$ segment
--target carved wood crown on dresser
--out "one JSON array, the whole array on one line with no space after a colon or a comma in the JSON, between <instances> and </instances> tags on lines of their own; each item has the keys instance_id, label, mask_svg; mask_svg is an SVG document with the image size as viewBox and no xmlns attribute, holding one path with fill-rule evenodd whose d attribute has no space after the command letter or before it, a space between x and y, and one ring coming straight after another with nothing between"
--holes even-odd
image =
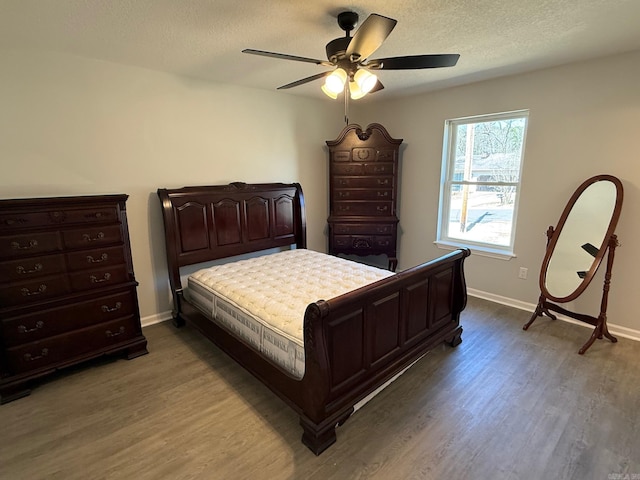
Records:
<instances>
[{"instance_id":1,"label":"carved wood crown on dresser","mask_svg":"<svg viewBox=\"0 0 640 480\"><path fill-rule=\"evenodd\" d=\"M346 126L336 140L326 141L330 154L330 215L328 219L329 229L329 253L334 254L353 254L363 256L385 254L389 260L389 269L395 271L397 264L397 226L399 220L396 213L398 182L399 147L403 140L391 137L383 126L375 123L370 125L364 130L356 124Z\"/></svg>"},{"instance_id":2,"label":"carved wood crown on dresser","mask_svg":"<svg viewBox=\"0 0 640 480\"><path fill-rule=\"evenodd\" d=\"M116 195L0 200L0 402L5 403L29 394L30 382L57 369L105 354L124 353L131 359L146 353L146 338L142 334L129 239L125 203L128 195Z\"/></svg>"}]
</instances>

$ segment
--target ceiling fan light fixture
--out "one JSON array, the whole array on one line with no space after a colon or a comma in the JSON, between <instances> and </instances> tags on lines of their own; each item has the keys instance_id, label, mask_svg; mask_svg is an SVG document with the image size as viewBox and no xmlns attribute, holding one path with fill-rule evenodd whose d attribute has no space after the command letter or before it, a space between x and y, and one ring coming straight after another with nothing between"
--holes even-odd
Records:
<instances>
[{"instance_id":1,"label":"ceiling fan light fixture","mask_svg":"<svg viewBox=\"0 0 640 480\"><path fill-rule=\"evenodd\" d=\"M377 80L377 75L373 74L367 70L362 68L358 69L354 76L354 82L358 85L360 90L364 92L363 95L369 92L373 89L376 84Z\"/></svg>"},{"instance_id":2,"label":"ceiling fan light fixture","mask_svg":"<svg viewBox=\"0 0 640 480\"><path fill-rule=\"evenodd\" d=\"M347 78L347 74L345 70L341 68L335 70L326 78L324 86L329 91L337 95L343 91Z\"/></svg>"},{"instance_id":3,"label":"ceiling fan light fixture","mask_svg":"<svg viewBox=\"0 0 640 480\"><path fill-rule=\"evenodd\" d=\"M321 90L329 97L333 99L337 99L337 94L332 92L327 88L325 84L324 83L321 87Z\"/></svg>"},{"instance_id":4,"label":"ceiling fan light fixture","mask_svg":"<svg viewBox=\"0 0 640 480\"><path fill-rule=\"evenodd\" d=\"M351 81L349 82L349 86L350 98L353 100L357 100L365 96L366 94L359 86L355 81Z\"/></svg>"}]
</instances>

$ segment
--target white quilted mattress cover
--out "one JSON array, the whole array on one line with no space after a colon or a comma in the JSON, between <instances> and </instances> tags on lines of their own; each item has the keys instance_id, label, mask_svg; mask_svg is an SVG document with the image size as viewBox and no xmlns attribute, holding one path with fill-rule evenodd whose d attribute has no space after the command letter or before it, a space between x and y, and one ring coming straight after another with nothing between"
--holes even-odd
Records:
<instances>
[{"instance_id":1,"label":"white quilted mattress cover","mask_svg":"<svg viewBox=\"0 0 640 480\"><path fill-rule=\"evenodd\" d=\"M218 322L247 341L259 351L296 377L301 379L304 373L303 323L305 310L309 304L321 299L328 300L394 274L389 271L305 249L295 249L212 267L197 271L188 277L188 293L189 299Z\"/></svg>"}]
</instances>

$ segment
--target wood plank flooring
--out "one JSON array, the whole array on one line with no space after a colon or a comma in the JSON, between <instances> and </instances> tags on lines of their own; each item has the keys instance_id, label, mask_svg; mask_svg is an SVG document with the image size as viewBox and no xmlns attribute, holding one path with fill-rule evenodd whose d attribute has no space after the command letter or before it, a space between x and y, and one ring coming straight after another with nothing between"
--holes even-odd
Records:
<instances>
[{"instance_id":1,"label":"wood plank flooring","mask_svg":"<svg viewBox=\"0 0 640 480\"><path fill-rule=\"evenodd\" d=\"M591 333L588 329L564 322L538 319L527 333L520 329L531 314L472 297L462 316L463 343L455 349L443 345L427 355L337 429L338 442L317 458L299 442L302 432L295 414L262 385L189 327L177 330L169 322L145 328L151 354L132 360L103 360L66 371L36 386L31 396L0 406L0 478L4 480L73 479L306 479L315 480L382 479L640 479L640 343L622 339L615 345L599 339L583 357L576 353Z\"/></svg>"}]
</instances>

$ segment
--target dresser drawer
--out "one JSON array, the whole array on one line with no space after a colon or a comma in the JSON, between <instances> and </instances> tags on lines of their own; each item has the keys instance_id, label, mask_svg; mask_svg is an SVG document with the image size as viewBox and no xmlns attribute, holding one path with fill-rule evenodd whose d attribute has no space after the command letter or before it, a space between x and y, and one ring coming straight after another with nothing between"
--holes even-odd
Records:
<instances>
[{"instance_id":1,"label":"dresser drawer","mask_svg":"<svg viewBox=\"0 0 640 480\"><path fill-rule=\"evenodd\" d=\"M331 163L331 173L334 175L363 175L365 172L365 165L360 163L355 163L350 162L346 163Z\"/></svg>"},{"instance_id":2,"label":"dresser drawer","mask_svg":"<svg viewBox=\"0 0 640 480\"><path fill-rule=\"evenodd\" d=\"M82 291L99 288L126 282L128 278L126 267L125 265L110 266L112 267L98 268L69 274L71 288L75 291Z\"/></svg>"},{"instance_id":3,"label":"dresser drawer","mask_svg":"<svg viewBox=\"0 0 640 480\"><path fill-rule=\"evenodd\" d=\"M331 152L331 158L333 162L349 162L351 159L351 151L349 150L335 150Z\"/></svg>"},{"instance_id":4,"label":"dresser drawer","mask_svg":"<svg viewBox=\"0 0 640 480\"><path fill-rule=\"evenodd\" d=\"M100 207L96 206L96 207L84 209L71 209L58 212L59 216L63 218L62 222L65 224L70 224L81 223L81 224L102 222L109 223L115 223L119 220L117 207L113 206L106 206Z\"/></svg>"},{"instance_id":5,"label":"dresser drawer","mask_svg":"<svg viewBox=\"0 0 640 480\"><path fill-rule=\"evenodd\" d=\"M66 294L70 292L70 287L66 275L59 275L35 279L25 282L18 282L0 287L0 307L25 304L35 302L46 300L54 297Z\"/></svg>"},{"instance_id":6,"label":"dresser drawer","mask_svg":"<svg viewBox=\"0 0 640 480\"><path fill-rule=\"evenodd\" d=\"M393 200L393 189L375 188L352 188L350 189L334 189L333 196L333 201L348 200Z\"/></svg>"},{"instance_id":7,"label":"dresser drawer","mask_svg":"<svg viewBox=\"0 0 640 480\"><path fill-rule=\"evenodd\" d=\"M395 167L393 163L387 163L379 162L377 163L365 164L365 174L370 175L393 175L395 172Z\"/></svg>"},{"instance_id":8,"label":"dresser drawer","mask_svg":"<svg viewBox=\"0 0 640 480\"><path fill-rule=\"evenodd\" d=\"M333 233L339 235L351 235L355 234L376 235L393 235L395 231L395 224L380 224L346 223L337 223L332 225Z\"/></svg>"},{"instance_id":9,"label":"dresser drawer","mask_svg":"<svg viewBox=\"0 0 640 480\"><path fill-rule=\"evenodd\" d=\"M377 155L376 157L378 162L394 162L396 159L396 154L397 150L395 149L380 149L377 151Z\"/></svg>"},{"instance_id":10,"label":"dresser drawer","mask_svg":"<svg viewBox=\"0 0 640 480\"><path fill-rule=\"evenodd\" d=\"M110 226L97 227L69 230L63 232L63 238L64 246L71 249L75 248L96 247L100 245L105 245L119 243L123 241L119 225L108 225Z\"/></svg>"},{"instance_id":11,"label":"dresser drawer","mask_svg":"<svg viewBox=\"0 0 640 480\"><path fill-rule=\"evenodd\" d=\"M349 176L334 177L334 188L393 188L394 184L392 176L351 177Z\"/></svg>"},{"instance_id":12,"label":"dresser drawer","mask_svg":"<svg viewBox=\"0 0 640 480\"><path fill-rule=\"evenodd\" d=\"M395 238L392 236L375 236L353 235L334 235L332 239L334 248L346 251L351 251L355 253L369 253L386 252L391 249L395 249Z\"/></svg>"},{"instance_id":13,"label":"dresser drawer","mask_svg":"<svg viewBox=\"0 0 640 480\"><path fill-rule=\"evenodd\" d=\"M68 268L73 271L103 267L115 265L124 264L125 260L123 246L108 247L71 253L66 255Z\"/></svg>"},{"instance_id":14,"label":"dresser drawer","mask_svg":"<svg viewBox=\"0 0 640 480\"><path fill-rule=\"evenodd\" d=\"M40 211L36 212L20 212L0 213L0 231L10 231L19 228L25 228L43 226L48 226L55 223L55 218L50 217L50 212L44 211Z\"/></svg>"},{"instance_id":15,"label":"dresser drawer","mask_svg":"<svg viewBox=\"0 0 640 480\"><path fill-rule=\"evenodd\" d=\"M333 205L333 212L337 215L355 215L378 216L389 216L393 215L393 203L390 201L386 202L382 201L335 201Z\"/></svg>"},{"instance_id":16,"label":"dresser drawer","mask_svg":"<svg viewBox=\"0 0 640 480\"><path fill-rule=\"evenodd\" d=\"M62 249L59 233L57 232L49 232L26 234L0 237L0 258L11 258L41 254L49 252L56 252Z\"/></svg>"},{"instance_id":17,"label":"dresser drawer","mask_svg":"<svg viewBox=\"0 0 640 480\"><path fill-rule=\"evenodd\" d=\"M100 297L65 306L11 318L2 321L2 334L6 347L27 343L96 324L137 313L135 295L135 289L124 292Z\"/></svg>"},{"instance_id":18,"label":"dresser drawer","mask_svg":"<svg viewBox=\"0 0 640 480\"><path fill-rule=\"evenodd\" d=\"M18 260L0 262L0 282L9 281L24 281L31 278L52 275L65 271L65 260L62 254L37 257L29 257Z\"/></svg>"},{"instance_id":19,"label":"dresser drawer","mask_svg":"<svg viewBox=\"0 0 640 480\"><path fill-rule=\"evenodd\" d=\"M16 229L17 228L46 227L84 223L109 222L114 223L118 221L118 209L114 206L105 206L85 209L69 209L47 210L4 213L0 213L0 231Z\"/></svg>"},{"instance_id":20,"label":"dresser drawer","mask_svg":"<svg viewBox=\"0 0 640 480\"><path fill-rule=\"evenodd\" d=\"M26 344L7 349L6 356L10 373L17 374L43 368L53 368L62 362L73 363L74 358L91 353L96 354L120 343L140 335L134 316L122 318Z\"/></svg>"}]
</instances>

